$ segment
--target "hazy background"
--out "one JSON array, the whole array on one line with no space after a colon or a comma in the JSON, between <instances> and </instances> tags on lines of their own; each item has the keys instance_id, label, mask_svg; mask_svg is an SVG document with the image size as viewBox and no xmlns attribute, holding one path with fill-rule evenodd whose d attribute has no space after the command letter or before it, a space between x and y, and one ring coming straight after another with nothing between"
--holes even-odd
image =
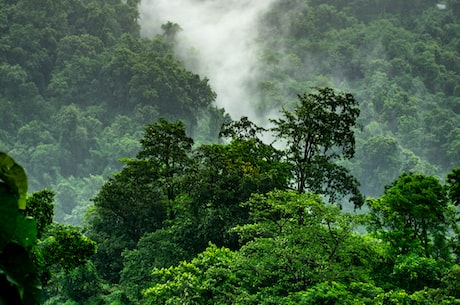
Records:
<instances>
[{"instance_id":1,"label":"hazy background","mask_svg":"<svg viewBox=\"0 0 460 305\"><path fill-rule=\"evenodd\" d=\"M143 35L151 37L162 32L161 25L169 21L180 25L182 31L178 33L176 51L178 55L188 68L204 77L209 77L211 85L217 94L217 105L224 108L235 120L244 115L256 121L253 106L256 102L258 93L254 90L259 71L256 62L258 54L255 41L257 37L257 26L260 16L270 8L274 0L229 0L225 1L215 0L143 0L139 8L141 16L140 22Z\"/></svg>"}]
</instances>

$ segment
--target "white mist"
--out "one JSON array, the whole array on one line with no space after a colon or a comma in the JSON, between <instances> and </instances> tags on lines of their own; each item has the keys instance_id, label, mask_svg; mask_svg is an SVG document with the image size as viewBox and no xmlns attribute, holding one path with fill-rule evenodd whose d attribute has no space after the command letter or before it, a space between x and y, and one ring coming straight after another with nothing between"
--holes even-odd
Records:
<instances>
[{"instance_id":1,"label":"white mist","mask_svg":"<svg viewBox=\"0 0 460 305\"><path fill-rule=\"evenodd\" d=\"M224 108L235 120L244 115L254 120L253 105L257 99L256 92L252 89L258 76L257 61L257 49L255 43L257 36L257 26L259 17L268 10L270 6L275 0L142 0L140 6L142 34L146 36L152 36L162 32L161 25L169 21L180 25L183 30L177 34L177 54L189 69L203 77L209 77L211 86L217 93L217 105Z\"/></svg>"}]
</instances>

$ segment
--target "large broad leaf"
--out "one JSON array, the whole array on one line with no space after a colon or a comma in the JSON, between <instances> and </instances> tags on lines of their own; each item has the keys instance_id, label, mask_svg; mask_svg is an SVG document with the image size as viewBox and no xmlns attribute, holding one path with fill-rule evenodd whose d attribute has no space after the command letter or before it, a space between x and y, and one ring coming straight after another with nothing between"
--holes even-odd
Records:
<instances>
[{"instance_id":1,"label":"large broad leaf","mask_svg":"<svg viewBox=\"0 0 460 305\"><path fill-rule=\"evenodd\" d=\"M12 193L10 188L3 183L0 183L0 254L3 249L12 239L16 229L16 220L20 213L18 209L17 203L19 196L16 194Z\"/></svg>"},{"instance_id":2,"label":"large broad leaf","mask_svg":"<svg viewBox=\"0 0 460 305\"><path fill-rule=\"evenodd\" d=\"M18 244L10 243L4 248L4 251L0 255L0 274L4 274L6 277L8 282L16 286L22 301L22 305L32 305L37 304L41 293L41 285L38 279L38 275L35 266L26 249Z\"/></svg>"},{"instance_id":3,"label":"large broad leaf","mask_svg":"<svg viewBox=\"0 0 460 305\"><path fill-rule=\"evenodd\" d=\"M33 246L35 244L37 236L37 228L36 221L29 217L19 214L16 219L16 226L14 238L14 241L26 248Z\"/></svg>"},{"instance_id":4,"label":"large broad leaf","mask_svg":"<svg viewBox=\"0 0 460 305\"><path fill-rule=\"evenodd\" d=\"M26 209L26 200L27 196L28 182L27 177L23 168L19 165L8 155L6 153L0 152L0 179L7 185L19 196L18 205L19 209Z\"/></svg>"}]
</instances>

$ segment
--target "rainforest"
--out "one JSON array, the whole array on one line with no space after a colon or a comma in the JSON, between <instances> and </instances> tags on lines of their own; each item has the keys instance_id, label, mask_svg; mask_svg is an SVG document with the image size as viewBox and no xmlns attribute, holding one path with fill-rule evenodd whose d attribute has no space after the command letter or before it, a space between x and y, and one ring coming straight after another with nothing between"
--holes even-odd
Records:
<instances>
[{"instance_id":1,"label":"rainforest","mask_svg":"<svg viewBox=\"0 0 460 305\"><path fill-rule=\"evenodd\" d=\"M180 304L460 304L460 1L338 0L174 0L0 0L0 304L93 305Z\"/></svg>"}]
</instances>

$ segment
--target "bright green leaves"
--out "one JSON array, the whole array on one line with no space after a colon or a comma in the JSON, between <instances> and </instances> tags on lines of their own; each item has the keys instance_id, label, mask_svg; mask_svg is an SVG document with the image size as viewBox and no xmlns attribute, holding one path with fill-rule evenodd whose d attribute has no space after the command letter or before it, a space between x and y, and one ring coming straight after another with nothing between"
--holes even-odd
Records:
<instances>
[{"instance_id":1,"label":"bright green leaves","mask_svg":"<svg viewBox=\"0 0 460 305\"><path fill-rule=\"evenodd\" d=\"M323 217L325 212L324 206L321 202L319 196L308 193L306 194L297 194L293 192L277 191L273 191L265 195L259 194L253 194L249 200L241 205L248 208L250 217L254 223L236 227L233 231L237 232L240 236L241 241L245 242L256 237L270 237L280 234L286 230L292 229L292 225L303 225L314 217L318 217L319 212ZM335 209L331 207L331 210Z\"/></svg>"},{"instance_id":2,"label":"bright green leaves","mask_svg":"<svg viewBox=\"0 0 460 305\"><path fill-rule=\"evenodd\" d=\"M181 262L178 266L174 267L160 269L156 268L152 271L153 281L153 286L144 291L144 296L147 304L224 304L228 303L235 298L235 293L236 277L229 268L236 257L235 253L225 248L219 248L211 243L206 250L189 262Z\"/></svg>"},{"instance_id":3,"label":"bright green leaves","mask_svg":"<svg viewBox=\"0 0 460 305\"><path fill-rule=\"evenodd\" d=\"M404 174L386 188L384 195L379 199L372 199L368 200L372 218L371 223L373 230L379 233L382 238L390 243L395 253L405 254L415 252L428 257L440 252L440 244L436 244L445 238L447 231L453 226L452 212L444 188L436 178L417 174Z\"/></svg>"},{"instance_id":4,"label":"bright green leaves","mask_svg":"<svg viewBox=\"0 0 460 305\"><path fill-rule=\"evenodd\" d=\"M27 177L23 168L14 161L11 157L4 153L0 151L0 180L4 182L18 197L18 208L24 210L26 206L26 199L27 195L28 183Z\"/></svg>"},{"instance_id":5,"label":"bright green leaves","mask_svg":"<svg viewBox=\"0 0 460 305\"><path fill-rule=\"evenodd\" d=\"M54 224L48 231L48 237L40 243L40 250L44 258L46 266L59 265L65 270L68 271L84 264L90 256L94 254L96 250L96 243L82 234L79 230L72 227L58 224Z\"/></svg>"},{"instance_id":6,"label":"bright green leaves","mask_svg":"<svg viewBox=\"0 0 460 305\"><path fill-rule=\"evenodd\" d=\"M421 257L414 254L402 255L397 257L391 277L395 282L397 286L408 292L412 293L419 290L423 290L424 287L438 288L441 283L441 278L445 270L443 270L442 262L433 258Z\"/></svg>"},{"instance_id":7,"label":"bright green leaves","mask_svg":"<svg viewBox=\"0 0 460 305\"><path fill-rule=\"evenodd\" d=\"M190 261L181 263L174 267L160 269L155 267L152 276L153 280L151 286L143 293L148 304L322 304L311 300L348 300L342 304L365 304L383 291L369 284L371 270L380 260L380 246L372 237L365 238L351 231L357 220L354 216L341 212L338 207L325 204L317 195L279 191L275 191L264 195L254 195L244 206L249 209L252 223L235 228L242 238L246 236L245 244L237 251L217 247L211 244L205 251ZM335 283L330 287L331 293L325 299L320 296L331 283ZM357 293L352 296L346 296L350 287ZM254 234L254 228L258 228L260 234ZM363 300L359 303L351 303L355 300Z\"/></svg>"}]
</instances>

